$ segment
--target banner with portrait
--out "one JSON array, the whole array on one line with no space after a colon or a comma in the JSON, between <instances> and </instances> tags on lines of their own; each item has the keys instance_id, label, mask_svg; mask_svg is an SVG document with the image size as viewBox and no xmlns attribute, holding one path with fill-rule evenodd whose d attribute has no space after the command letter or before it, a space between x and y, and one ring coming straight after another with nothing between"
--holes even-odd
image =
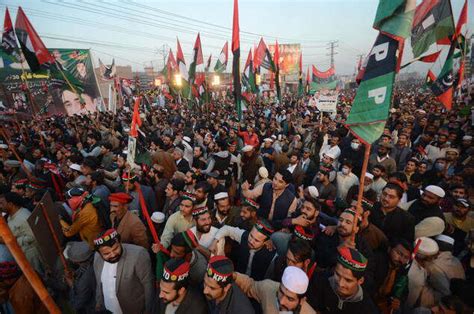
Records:
<instances>
[{"instance_id":1,"label":"banner with portrait","mask_svg":"<svg viewBox=\"0 0 474 314\"><path fill-rule=\"evenodd\" d=\"M1 111L9 111L33 113L33 111L48 115L55 114L65 114L70 115L88 112L95 112L102 102L100 93L95 76L90 50L86 49L48 49L57 61L58 70L38 73L31 73L26 62L11 62L0 50L0 69L1 99L4 107ZM56 69L53 64L52 69ZM31 105L35 106L34 110Z\"/></svg>"},{"instance_id":2,"label":"banner with portrait","mask_svg":"<svg viewBox=\"0 0 474 314\"><path fill-rule=\"evenodd\" d=\"M299 60L300 56L301 48L300 44L279 44L279 60L280 72L279 70L280 75L294 75L299 73ZM267 45L272 56L274 56L275 48L275 44Z\"/></svg>"}]
</instances>

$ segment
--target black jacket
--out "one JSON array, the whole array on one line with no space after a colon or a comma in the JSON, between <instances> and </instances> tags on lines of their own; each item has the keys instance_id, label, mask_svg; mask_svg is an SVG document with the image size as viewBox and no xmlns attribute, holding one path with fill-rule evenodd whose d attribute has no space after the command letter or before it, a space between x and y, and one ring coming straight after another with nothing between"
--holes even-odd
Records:
<instances>
[{"instance_id":1,"label":"black jacket","mask_svg":"<svg viewBox=\"0 0 474 314\"><path fill-rule=\"evenodd\" d=\"M209 314L254 314L255 312L250 301L247 297L235 283L233 283L232 286L224 300L218 304L215 303L215 301L209 301Z\"/></svg>"},{"instance_id":2,"label":"black jacket","mask_svg":"<svg viewBox=\"0 0 474 314\"><path fill-rule=\"evenodd\" d=\"M386 215L382 211L380 202L376 202L374 206L369 217L369 221L383 231L389 240L395 238L403 238L410 242L414 242L415 218L411 214L404 210L398 207L391 212Z\"/></svg>"}]
</instances>

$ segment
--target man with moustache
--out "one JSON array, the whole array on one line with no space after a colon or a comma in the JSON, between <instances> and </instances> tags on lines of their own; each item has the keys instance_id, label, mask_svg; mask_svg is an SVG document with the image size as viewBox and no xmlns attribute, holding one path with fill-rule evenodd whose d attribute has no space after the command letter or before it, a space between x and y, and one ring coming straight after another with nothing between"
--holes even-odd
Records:
<instances>
[{"instance_id":1,"label":"man with moustache","mask_svg":"<svg viewBox=\"0 0 474 314\"><path fill-rule=\"evenodd\" d=\"M120 236L115 229L109 229L101 234L94 242L96 252L94 259L94 271L97 283L96 294L96 311L108 311L114 313L151 313L153 305L154 287L154 278L151 269L151 261L148 253L144 248L130 244L122 244L120 240Z\"/></svg>"},{"instance_id":2,"label":"man with moustache","mask_svg":"<svg viewBox=\"0 0 474 314\"><path fill-rule=\"evenodd\" d=\"M207 248L211 245L219 229L213 226L212 227L212 222L211 215L207 207L198 207L193 210L192 214L195 224L190 230L196 237L200 245ZM222 249L225 242L224 239L219 240L217 246L220 253Z\"/></svg>"},{"instance_id":3,"label":"man with moustache","mask_svg":"<svg viewBox=\"0 0 474 314\"><path fill-rule=\"evenodd\" d=\"M189 313L204 314L209 313L207 303L202 293L189 286L189 281L190 263L182 259L169 259L165 264L159 286L160 287L159 298L159 313L162 314L172 313L181 314Z\"/></svg>"}]
</instances>

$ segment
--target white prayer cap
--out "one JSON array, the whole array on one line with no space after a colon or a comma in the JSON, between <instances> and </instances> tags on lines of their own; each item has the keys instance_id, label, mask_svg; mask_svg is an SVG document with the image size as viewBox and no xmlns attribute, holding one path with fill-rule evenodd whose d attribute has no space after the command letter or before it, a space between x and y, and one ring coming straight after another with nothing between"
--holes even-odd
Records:
<instances>
[{"instance_id":1,"label":"white prayer cap","mask_svg":"<svg viewBox=\"0 0 474 314\"><path fill-rule=\"evenodd\" d=\"M184 136L183 139L185 142L190 143L191 141L191 140L188 136Z\"/></svg>"},{"instance_id":2,"label":"white prayer cap","mask_svg":"<svg viewBox=\"0 0 474 314\"><path fill-rule=\"evenodd\" d=\"M151 220L155 223L159 224L164 222L165 218L165 215L161 212L154 212L151 217Z\"/></svg>"},{"instance_id":3,"label":"white prayer cap","mask_svg":"<svg viewBox=\"0 0 474 314\"><path fill-rule=\"evenodd\" d=\"M247 145L242 148L242 152L249 152L253 150L253 146L251 145Z\"/></svg>"},{"instance_id":4,"label":"white prayer cap","mask_svg":"<svg viewBox=\"0 0 474 314\"><path fill-rule=\"evenodd\" d=\"M365 175L365 177L371 179L372 181L374 177L373 174L372 174L368 172L366 172Z\"/></svg>"},{"instance_id":5,"label":"white prayer cap","mask_svg":"<svg viewBox=\"0 0 474 314\"><path fill-rule=\"evenodd\" d=\"M258 173L260 177L265 179L268 178L269 174L267 169L264 167L260 167L258 171Z\"/></svg>"},{"instance_id":6,"label":"white prayer cap","mask_svg":"<svg viewBox=\"0 0 474 314\"><path fill-rule=\"evenodd\" d=\"M421 241L417 254L422 255L427 257L435 255L439 252L439 247L437 243L433 239L426 237L421 237L416 240L415 243L419 240L421 240Z\"/></svg>"},{"instance_id":7,"label":"white prayer cap","mask_svg":"<svg viewBox=\"0 0 474 314\"><path fill-rule=\"evenodd\" d=\"M76 171L82 172L81 170L81 166L78 164L74 164L76 163L72 164L68 167Z\"/></svg>"},{"instance_id":8,"label":"white prayer cap","mask_svg":"<svg viewBox=\"0 0 474 314\"><path fill-rule=\"evenodd\" d=\"M271 138L266 138L262 141L267 142L273 142L273 139Z\"/></svg>"},{"instance_id":9,"label":"white prayer cap","mask_svg":"<svg viewBox=\"0 0 474 314\"><path fill-rule=\"evenodd\" d=\"M227 198L229 197L227 192L221 192L214 195L214 200L216 201Z\"/></svg>"},{"instance_id":10,"label":"white prayer cap","mask_svg":"<svg viewBox=\"0 0 474 314\"><path fill-rule=\"evenodd\" d=\"M462 140L464 140L468 141L472 140L472 136L468 135L464 135L466 136L463 136Z\"/></svg>"},{"instance_id":11,"label":"white prayer cap","mask_svg":"<svg viewBox=\"0 0 474 314\"><path fill-rule=\"evenodd\" d=\"M336 160L336 156L331 152L328 152L324 154L325 156L330 158L334 160L335 158Z\"/></svg>"},{"instance_id":12,"label":"white prayer cap","mask_svg":"<svg viewBox=\"0 0 474 314\"><path fill-rule=\"evenodd\" d=\"M299 268L292 266L287 266L284 271L281 282L285 288L294 293L301 295L306 293L309 284L309 280L305 272Z\"/></svg>"},{"instance_id":13,"label":"white prayer cap","mask_svg":"<svg viewBox=\"0 0 474 314\"><path fill-rule=\"evenodd\" d=\"M6 149L8 149L8 145L2 143L1 145L0 143L0 149L8 150Z\"/></svg>"},{"instance_id":14,"label":"white prayer cap","mask_svg":"<svg viewBox=\"0 0 474 314\"><path fill-rule=\"evenodd\" d=\"M442 234L439 235L434 238L438 241L446 243L452 245L454 245L455 241L452 237Z\"/></svg>"},{"instance_id":15,"label":"white prayer cap","mask_svg":"<svg viewBox=\"0 0 474 314\"><path fill-rule=\"evenodd\" d=\"M314 186L309 186L308 188L308 192L311 197L315 199L319 197L319 193L318 189Z\"/></svg>"},{"instance_id":16,"label":"white prayer cap","mask_svg":"<svg viewBox=\"0 0 474 314\"><path fill-rule=\"evenodd\" d=\"M443 198L445 196L445 192L441 187L434 185L430 185L426 187L424 191L426 192L430 192L435 195L441 198Z\"/></svg>"},{"instance_id":17,"label":"white prayer cap","mask_svg":"<svg viewBox=\"0 0 474 314\"><path fill-rule=\"evenodd\" d=\"M432 237L436 236L440 234L444 231L445 225L444 221L441 218L437 217L429 217L420 221L415 227L415 236L416 238L423 237Z\"/></svg>"}]
</instances>

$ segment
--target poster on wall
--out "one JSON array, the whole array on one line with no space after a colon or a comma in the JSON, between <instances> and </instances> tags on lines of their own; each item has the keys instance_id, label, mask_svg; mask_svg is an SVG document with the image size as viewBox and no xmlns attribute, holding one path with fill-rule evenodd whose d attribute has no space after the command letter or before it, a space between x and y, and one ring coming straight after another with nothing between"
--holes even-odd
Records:
<instances>
[{"instance_id":1,"label":"poster on wall","mask_svg":"<svg viewBox=\"0 0 474 314\"><path fill-rule=\"evenodd\" d=\"M300 44L279 44L279 57L280 75L291 75L298 74L299 70L299 63L300 53L301 49ZM274 43L267 46L271 54L274 55L275 47Z\"/></svg>"},{"instance_id":2,"label":"poster on wall","mask_svg":"<svg viewBox=\"0 0 474 314\"><path fill-rule=\"evenodd\" d=\"M58 114L72 115L89 112L95 112L101 103L101 96L94 73L90 50L86 49L49 49L61 71L37 73L31 73L26 62L7 62L7 57L0 52L0 84L5 98L3 102L7 111L33 112L33 110L47 115ZM32 98L35 109L22 104L23 98L26 103L31 104L30 97Z\"/></svg>"}]
</instances>

